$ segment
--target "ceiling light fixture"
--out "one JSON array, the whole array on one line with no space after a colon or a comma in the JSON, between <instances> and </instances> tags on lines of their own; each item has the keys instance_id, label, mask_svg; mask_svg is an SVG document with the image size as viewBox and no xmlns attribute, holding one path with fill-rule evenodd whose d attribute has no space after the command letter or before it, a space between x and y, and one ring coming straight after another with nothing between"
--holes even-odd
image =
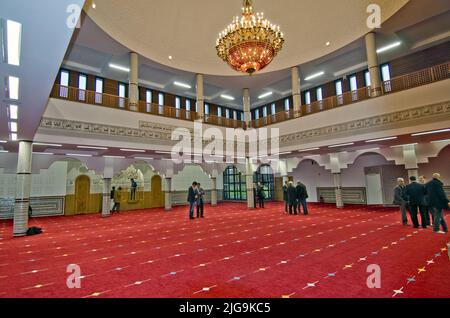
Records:
<instances>
[{"instance_id":1,"label":"ceiling light fixture","mask_svg":"<svg viewBox=\"0 0 450 318\"><path fill-rule=\"evenodd\" d=\"M0 143L7 143L7 141L1 140L0 139Z\"/></svg>"},{"instance_id":2,"label":"ceiling light fixture","mask_svg":"<svg viewBox=\"0 0 450 318\"><path fill-rule=\"evenodd\" d=\"M437 143L446 142L450 142L450 139L447 139L443 140L439 140L431 141L431 143Z\"/></svg>"},{"instance_id":3,"label":"ceiling light fixture","mask_svg":"<svg viewBox=\"0 0 450 318\"><path fill-rule=\"evenodd\" d=\"M257 98L262 99L263 99L272 95L274 93L272 92L268 92L266 93L265 93L261 95Z\"/></svg>"},{"instance_id":4,"label":"ceiling light fixture","mask_svg":"<svg viewBox=\"0 0 450 318\"><path fill-rule=\"evenodd\" d=\"M380 48L377 51L377 53L382 53L392 49L401 45L403 43L400 41L398 41L393 43Z\"/></svg>"},{"instance_id":5,"label":"ceiling light fixture","mask_svg":"<svg viewBox=\"0 0 450 318\"><path fill-rule=\"evenodd\" d=\"M235 101L235 98L229 95L222 94L221 97L221 98L233 101L234 99Z\"/></svg>"},{"instance_id":6,"label":"ceiling light fixture","mask_svg":"<svg viewBox=\"0 0 450 318\"><path fill-rule=\"evenodd\" d=\"M174 58L170 55L168 56L169 60L172 60Z\"/></svg>"},{"instance_id":7,"label":"ceiling light fixture","mask_svg":"<svg viewBox=\"0 0 450 318\"><path fill-rule=\"evenodd\" d=\"M126 152L135 152L144 153L147 151L143 150L129 149L120 149L121 151Z\"/></svg>"},{"instance_id":8,"label":"ceiling light fixture","mask_svg":"<svg viewBox=\"0 0 450 318\"><path fill-rule=\"evenodd\" d=\"M17 122L9 122L10 131L14 133L17 133L18 129L18 125Z\"/></svg>"},{"instance_id":9,"label":"ceiling light fixture","mask_svg":"<svg viewBox=\"0 0 450 318\"><path fill-rule=\"evenodd\" d=\"M11 120L17 120L18 118L18 106L16 105L10 105L9 108L9 115Z\"/></svg>"},{"instance_id":10,"label":"ceiling light fixture","mask_svg":"<svg viewBox=\"0 0 450 318\"><path fill-rule=\"evenodd\" d=\"M340 144L329 146L327 147L330 148L336 148L341 147L354 145L354 143L343 143L345 144Z\"/></svg>"},{"instance_id":11,"label":"ceiling light fixture","mask_svg":"<svg viewBox=\"0 0 450 318\"><path fill-rule=\"evenodd\" d=\"M105 147L89 146L77 146L77 148L83 149L87 149L102 150L107 150L109 149Z\"/></svg>"},{"instance_id":12,"label":"ceiling light fixture","mask_svg":"<svg viewBox=\"0 0 450 318\"><path fill-rule=\"evenodd\" d=\"M13 133L9 136L11 136L11 140L13 141L17 141L18 137L17 133Z\"/></svg>"},{"instance_id":13,"label":"ceiling light fixture","mask_svg":"<svg viewBox=\"0 0 450 318\"><path fill-rule=\"evenodd\" d=\"M22 28L22 24L11 20L7 20L6 26L7 48L7 60L8 64L18 66L20 65L21 42Z\"/></svg>"},{"instance_id":14,"label":"ceiling light fixture","mask_svg":"<svg viewBox=\"0 0 450 318\"><path fill-rule=\"evenodd\" d=\"M174 84L175 85L179 87L185 88L187 89L191 89L192 87L190 85L183 83L175 81Z\"/></svg>"},{"instance_id":15,"label":"ceiling light fixture","mask_svg":"<svg viewBox=\"0 0 450 318\"><path fill-rule=\"evenodd\" d=\"M62 147L62 145L60 144L54 144L46 143L42 143L36 142L38 143L33 143L34 146L42 146L57 147Z\"/></svg>"},{"instance_id":16,"label":"ceiling light fixture","mask_svg":"<svg viewBox=\"0 0 450 318\"><path fill-rule=\"evenodd\" d=\"M331 43L328 41L327 43L326 41L326 46L330 46Z\"/></svg>"},{"instance_id":17,"label":"ceiling light fixture","mask_svg":"<svg viewBox=\"0 0 450 318\"><path fill-rule=\"evenodd\" d=\"M394 140L398 138L399 137L385 137L387 138L383 138L368 140L364 142L368 143L383 141Z\"/></svg>"},{"instance_id":18,"label":"ceiling light fixture","mask_svg":"<svg viewBox=\"0 0 450 318\"><path fill-rule=\"evenodd\" d=\"M54 153L40 152L34 152L31 154L38 155L54 155Z\"/></svg>"},{"instance_id":19,"label":"ceiling light fixture","mask_svg":"<svg viewBox=\"0 0 450 318\"><path fill-rule=\"evenodd\" d=\"M96 4L94 3L92 3L92 8L95 9L96 9Z\"/></svg>"},{"instance_id":20,"label":"ceiling light fixture","mask_svg":"<svg viewBox=\"0 0 450 318\"><path fill-rule=\"evenodd\" d=\"M92 157L92 155L86 154L72 154L68 153L67 155L66 153L66 156L70 156L81 157Z\"/></svg>"},{"instance_id":21,"label":"ceiling light fixture","mask_svg":"<svg viewBox=\"0 0 450 318\"><path fill-rule=\"evenodd\" d=\"M172 152L170 151L155 151L155 153L160 154L172 154Z\"/></svg>"},{"instance_id":22,"label":"ceiling light fixture","mask_svg":"<svg viewBox=\"0 0 450 318\"><path fill-rule=\"evenodd\" d=\"M419 144L417 143L410 143L412 144L408 144L396 145L390 147L392 148L404 147L411 146L415 146Z\"/></svg>"},{"instance_id":23,"label":"ceiling light fixture","mask_svg":"<svg viewBox=\"0 0 450 318\"><path fill-rule=\"evenodd\" d=\"M7 153L10 151L4 150L0 150L0 153Z\"/></svg>"},{"instance_id":24,"label":"ceiling light fixture","mask_svg":"<svg viewBox=\"0 0 450 318\"><path fill-rule=\"evenodd\" d=\"M304 80L308 81L309 80L314 79L318 77L322 76L326 73L323 71L316 73L309 76L304 79Z\"/></svg>"},{"instance_id":25,"label":"ceiling light fixture","mask_svg":"<svg viewBox=\"0 0 450 318\"><path fill-rule=\"evenodd\" d=\"M284 36L279 26L273 24L268 20L264 18L264 13L253 13L252 0L243 0L242 17L236 16L228 27L219 34L216 44L217 55L236 71L246 73L250 75L263 69L270 64L279 51L282 49L284 42Z\"/></svg>"},{"instance_id":26,"label":"ceiling light fixture","mask_svg":"<svg viewBox=\"0 0 450 318\"><path fill-rule=\"evenodd\" d=\"M125 72L130 72L130 69L122 66L110 63L109 66L111 68Z\"/></svg>"},{"instance_id":27,"label":"ceiling light fixture","mask_svg":"<svg viewBox=\"0 0 450 318\"><path fill-rule=\"evenodd\" d=\"M306 152L311 151L318 150L321 148L316 148L318 147L314 148L311 148L302 150L298 150L298 152Z\"/></svg>"},{"instance_id":28,"label":"ceiling light fixture","mask_svg":"<svg viewBox=\"0 0 450 318\"><path fill-rule=\"evenodd\" d=\"M436 130L432 131L417 133L411 134L411 136L419 136L433 134L448 132L450 132L450 128L448 128L446 129Z\"/></svg>"},{"instance_id":29,"label":"ceiling light fixture","mask_svg":"<svg viewBox=\"0 0 450 318\"><path fill-rule=\"evenodd\" d=\"M10 76L8 78L8 98L14 100L18 100L19 98L19 84L20 82L18 77Z\"/></svg>"},{"instance_id":30,"label":"ceiling light fixture","mask_svg":"<svg viewBox=\"0 0 450 318\"><path fill-rule=\"evenodd\" d=\"M102 157L106 158L121 159L125 159L125 157L123 156L118 156L106 155Z\"/></svg>"},{"instance_id":31,"label":"ceiling light fixture","mask_svg":"<svg viewBox=\"0 0 450 318\"><path fill-rule=\"evenodd\" d=\"M155 158L149 157L134 157L135 159L142 160L152 160Z\"/></svg>"}]
</instances>

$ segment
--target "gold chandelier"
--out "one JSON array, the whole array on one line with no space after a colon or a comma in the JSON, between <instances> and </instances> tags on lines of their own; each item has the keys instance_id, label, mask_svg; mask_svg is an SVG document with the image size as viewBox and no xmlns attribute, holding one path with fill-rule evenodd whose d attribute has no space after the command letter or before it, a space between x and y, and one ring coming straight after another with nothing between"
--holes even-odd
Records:
<instances>
[{"instance_id":1,"label":"gold chandelier","mask_svg":"<svg viewBox=\"0 0 450 318\"><path fill-rule=\"evenodd\" d=\"M263 13L259 13L253 14L252 0L244 0L242 11L242 18L236 16L231 24L225 30L220 33L216 43L216 48L218 56L235 70L246 73L250 75L266 67L273 59L282 48L284 41L283 34L278 26L271 24L269 20L265 19Z\"/></svg>"}]
</instances>

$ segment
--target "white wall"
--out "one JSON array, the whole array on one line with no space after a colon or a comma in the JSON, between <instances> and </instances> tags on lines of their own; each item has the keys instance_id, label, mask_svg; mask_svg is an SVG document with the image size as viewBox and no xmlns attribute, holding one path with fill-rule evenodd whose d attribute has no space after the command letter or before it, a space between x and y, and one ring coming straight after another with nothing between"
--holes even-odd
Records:
<instances>
[{"instance_id":1,"label":"white wall","mask_svg":"<svg viewBox=\"0 0 450 318\"><path fill-rule=\"evenodd\" d=\"M210 190L212 188L212 184L211 180L208 175L198 166L194 165L184 166L184 169L174 176L172 180L172 191L186 191L192 183L194 181L201 183L202 188L206 190ZM221 170L217 178L217 189L223 189L223 175Z\"/></svg>"},{"instance_id":2,"label":"white wall","mask_svg":"<svg viewBox=\"0 0 450 318\"><path fill-rule=\"evenodd\" d=\"M429 163L425 164L419 164L419 175L425 175L429 181L432 177L432 173L440 173L443 181L445 185L450 185L450 146L446 146L439 154L438 157L429 159Z\"/></svg>"},{"instance_id":3,"label":"white wall","mask_svg":"<svg viewBox=\"0 0 450 318\"><path fill-rule=\"evenodd\" d=\"M306 160L301 162L297 168L293 172L292 174L295 184L298 180L306 185L309 196L309 201L314 202L318 202L317 193L317 187L333 187L333 178L331 172L320 166L314 161L310 160Z\"/></svg>"},{"instance_id":4,"label":"white wall","mask_svg":"<svg viewBox=\"0 0 450 318\"><path fill-rule=\"evenodd\" d=\"M379 166L389 164L389 162L382 156L378 154L364 154L357 158L355 162L346 169L342 170L342 182L343 186L348 187L365 187L365 167Z\"/></svg>"}]
</instances>

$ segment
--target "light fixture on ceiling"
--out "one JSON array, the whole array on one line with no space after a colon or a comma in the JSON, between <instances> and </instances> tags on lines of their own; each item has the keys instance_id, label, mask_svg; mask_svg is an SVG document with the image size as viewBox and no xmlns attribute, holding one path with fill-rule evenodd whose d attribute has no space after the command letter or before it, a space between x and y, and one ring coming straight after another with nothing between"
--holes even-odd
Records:
<instances>
[{"instance_id":1,"label":"light fixture on ceiling","mask_svg":"<svg viewBox=\"0 0 450 318\"><path fill-rule=\"evenodd\" d=\"M119 159L125 159L125 157L123 156L116 156L110 155L106 155L102 157L106 158Z\"/></svg>"},{"instance_id":2,"label":"light fixture on ceiling","mask_svg":"<svg viewBox=\"0 0 450 318\"><path fill-rule=\"evenodd\" d=\"M193 88L189 85L181 82L175 81L174 84L176 86L188 89L189 89Z\"/></svg>"},{"instance_id":3,"label":"light fixture on ceiling","mask_svg":"<svg viewBox=\"0 0 450 318\"><path fill-rule=\"evenodd\" d=\"M299 152L305 152L318 150L321 148L315 147L317 148L312 148L300 150L297 151Z\"/></svg>"},{"instance_id":4,"label":"light fixture on ceiling","mask_svg":"<svg viewBox=\"0 0 450 318\"><path fill-rule=\"evenodd\" d=\"M266 93L265 93L261 95L257 98L262 99L263 99L272 95L274 93L272 92L268 92Z\"/></svg>"},{"instance_id":5,"label":"light fixture on ceiling","mask_svg":"<svg viewBox=\"0 0 450 318\"><path fill-rule=\"evenodd\" d=\"M54 155L54 153L40 152L34 152L31 154L38 155Z\"/></svg>"},{"instance_id":6,"label":"light fixture on ceiling","mask_svg":"<svg viewBox=\"0 0 450 318\"><path fill-rule=\"evenodd\" d=\"M9 109L9 116L11 120L17 120L18 118L18 106L16 105L10 105L8 109Z\"/></svg>"},{"instance_id":7,"label":"light fixture on ceiling","mask_svg":"<svg viewBox=\"0 0 450 318\"><path fill-rule=\"evenodd\" d=\"M6 37L7 41L6 42L7 48L6 52L7 56L7 63L11 65L20 66L21 43L22 29L22 24L18 22L10 20L7 20L6 25Z\"/></svg>"},{"instance_id":8,"label":"light fixture on ceiling","mask_svg":"<svg viewBox=\"0 0 450 318\"><path fill-rule=\"evenodd\" d=\"M18 137L17 133L11 133L11 135L10 136L12 141L17 141Z\"/></svg>"},{"instance_id":9,"label":"light fixture on ceiling","mask_svg":"<svg viewBox=\"0 0 450 318\"><path fill-rule=\"evenodd\" d=\"M397 47L401 45L403 43L400 41L396 41L398 42L395 42L385 46L378 49L377 48L377 53L382 53Z\"/></svg>"},{"instance_id":10,"label":"light fixture on ceiling","mask_svg":"<svg viewBox=\"0 0 450 318\"><path fill-rule=\"evenodd\" d=\"M358 151L365 151L367 152L372 151L376 151L381 149L378 147L374 147L376 148L362 149Z\"/></svg>"},{"instance_id":11,"label":"light fixture on ceiling","mask_svg":"<svg viewBox=\"0 0 450 318\"><path fill-rule=\"evenodd\" d=\"M0 140L0 143L6 143L8 142L4 140Z\"/></svg>"},{"instance_id":12,"label":"light fixture on ceiling","mask_svg":"<svg viewBox=\"0 0 450 318\"><path fill-rule=\"evenodd\" d=\"M134 157L135 159L142 160L152 160L155 158L149 157Z\"/></svg>"},{"instance_id":13,"label":"light fixture on ceiling","mask_svg":"<svg viewBox=\"0 0 450 318\"><path fill-rule=\"evenodd\" d=\"M326 47L330 46L331 43L328 41L328 43L327 41L325 45L328 46Z\"/></svg>"},{"instance_id":14,"label":"light fixture on ceiling","mask_svg":"<svg viewBox=\"0 0 450 318\"><path fill-rule=\"evenodd\" d=\"M7 153L10 151L4 150L0 150L0 153Z\"/></svg>"},{"instance_id":15,"label":"light fixture on ceiling","mask_svg":"<svg viewBox=\"0 0 450 318\"><path fill-rule=\"evenodd\" d=\"M416 137L414 136L419 136L433 134L448 132L450 132L450 128L446 128L448 129L444 129L431 131L424 132L411 134L411 136Z\"/></svg>"},{"instance_id":16,"label":"light fixture on ceiling","mask_svg":"<svg viewBox=\"0 0 450 318\"><path fill-rule=\"evenodd\" d=\"M384 138L374 139L364 141L367 143L377 142L384 141L394 140L398 138L399 137L385 137L387 138Z\"/></svg>"},{"instance_id":17,"label":"light fixture on ceiling","mask_svg":"<svg viewBox=\"0 0 450 318\"><path fill-rule=\"evenodd\" d=\"M221 96L220 94L220 97L227 100L231 100L231 101L235 100L235 98L229 95L222 94Z\"/></svg>"},{"instance_id":18,"label":"light fixture on ceiling","mask_svg":"<svg viewBox=\"0 0 450 318\"><path fill-rule=\"evenodd\" d=\"M172 152L170 151L155 151L155 153L160 154L172 154Z\"/></svg>"},{"instance_id":19,"label":"light fixture on ceiling","mask_svg":"<svg viewBox=\"0 0 450 318\"><path fill-rule=\"evenodd\" d=\"M279 155L285 155L292 154L292 152L290 151L286 151L288 152L283 152L276 154Z\"/></svg>"},{"instance_id":20,"label":"light fixture on ceiling","mask_svg":"<svg viewBox=\"0 0 450 318\"><path fill-rule=\"evenodd\" d=\"M92 8L95 9L96 9L96 4L94 3L92 3Z\"/></svg>"},{"instance_id":21,"label":"light fixture on ceiling","mask_svg":"<svg viewBox=\"0 0 450 318\"><path fill-rule=\"evenodd\" d=\"M401 147L414 146L418 145L418 143L410 143L412 144L408 144L396 145L390 147L392 148L397 148Z\"/></svg>"},{"instance_id":22,"label":"light fixture on ceiling","mask_svg":"<svg viewBox=\"0 0 450 318\"><path fill-rule=\"evenodd\" d=\"M311 80L321 76L325 74L325 72L323 71L316 73L309 76L305 78L305 81Z\"/></svg>"},{"instance_id":23,"label":"light fixture on ceiling","mask_svg":"<svg viewBox=\"0 0 450 318\"><path fill-rule=\"evenodd\" d=\"M110 69L111 68L125 72L130 72L130 69L126 67L111 63L109 65Z\"/></svg>"},{"instance_id":24,"label":"light fixture on ceiling","mask_svg":"<svg viewBox=\"0 0 450 318\"><path fill-rule=\"evenodd\" d=\"M109 149L105 147L89 146L77 146L77 148L84 149L102 150L107 150Z\"/></svg>"},{"instance_id":25,"label":"light fixture on ceiling","mask_svg":"<svg viewBox=\"0 0 450 318\"><path fill-rule=\"evenodd\" d=\"M121 151L126 152L136 152L143 153L147 152L145 150L129 149L120 149Z\"/></svg>"},{"instance_id":26,"label":"light fixture on ceiling","mask_svg":"<svg viewBox=\"0 0 450 318\"><path fill-rule=\"evenodd\" d=\"M57 147L62 147L62 145L60 144L43 143L41 143L37 142L32 144L34 145L32 146L42 146Z\"/></svg>"},{"instance_id":27,"label":"light fixture on ceiling","mask_svg":"<svg viewBox=\"0 0 450 318\"><path fill-rule=\"evenodd\" d=\"M265 19L263 13L253 13L252 0L243 0L242 17L235 17L230 25L220 33L216 43L216 48L218 56L235 70L243 73L252 74L263 69L272 62L273 59L282 48L284 41L284 36L279 26L272 24L269 20Z\"/></svg>"},{"instance_id":28,"label":"light fixture on ceiling","mask_svg":"<svg viewBox=\"0 0 450 318\"><path fill-rule=\"evenodd\" d=\"M19 98L19 87L20 81L18 77L10 76L9 75L7 85L8 83L7 91L8 89L8 98L12 100L18 100Z\"/></svg>"},{"instance_id":29,"label":"light fixture on ceiling","mask_svg":"<svg viewBox=\"0 0 450 318\"><path fill-rule=\"evenodd\" d=\"M336 148L341 147L354 145L354 143L343 143L345 144L340 144L329 146L327 147L330 148Z\"/></svg>"},{"instance_id":30,"label":"light fixture on ceiling","mask_svg":"<svg viewBox=\"0 0 450 318\"><path fill-rule=\"evenodd\" d=\"M431 141L431 143L439 143L446 142L450 142L450 139L446 139L442 140L439 140Z\"/></svg>"},{"instance_id":31,"label":"light fixture on ceiling","mask_svg":"<svg viewBox=\"0 0 450 318\"><path fill-rule=\"evenodd\" d=\"M13 122L9 122L9 127L11 132L16 133L17 133L18 129L18 126L17 122L11 121Z\"/></svg>"},{"instance_id":32,"label":"light fixture on ceiling","mask_svg":"<svg viewBox=\"0 0 450 318\"><path fill-rule=\"evenodd\" d=\"M92 157L92 155L86 154L73 154L69 153L65 155L67 156L82 157Z\"/></svg>"},{"instance_id":33,"label":"light fixture on ceiling","mask_svg":"<svg viewBox=\"0 0 450 318\"><path fill-rule=\"evenodd\" d=\"M173 56L169 55L168 58L170 60L174 59L173 58Z\"/></svg>"}]
</instances>

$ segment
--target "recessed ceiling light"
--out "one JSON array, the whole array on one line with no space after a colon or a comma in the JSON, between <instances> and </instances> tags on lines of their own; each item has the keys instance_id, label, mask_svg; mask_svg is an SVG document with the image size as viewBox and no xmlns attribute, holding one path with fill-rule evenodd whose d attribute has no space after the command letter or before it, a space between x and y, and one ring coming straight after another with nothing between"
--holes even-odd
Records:
<instances>
[{"instance_id":1,"label":"recessed ceiling light","mask_svg":"<svg viewBox=\"0 0 450 318\"><path fill-rule=\"evenodd\" d=\"M169 60L172 60L174 58L170 55L168 56Z\"/></svg>"},{"instance_id":2,"label":"recessed ceiling light","mask_svg":"<svg viewBox=\"0 0 450 318\"><path fill-rule=\"evenodd\" d=\"M96 9L96 4L94 3L92 3L92 8L95 9Z\"/></svg>"},{"instance_id":3,"label":"recessed ceiling light","mask_svg":"<svg viewBox=\"0 0 450 318\"><path fill-rule=\"evenodd\" d=\"M0 139L0 143L7 143L7 141L1 140Z\"/></svg>"},{"instance_id":4,"label":"recessed ceiling light","mask_svg":"<svg viewBox=\"0 0 450 318\"><path fill-rule=\"evenodd\" d=\"M268 92L266 93L265 93L261 95L257 98L262 99L263 99L272 95L274 93L272 92Z\"/></svg>"},{"instance_id":5,"label":"recessed ceiling light","mask_svg":"<svg viewBox=\"0 0 450 318\"><path fill-rule=\"evenodd\" d=\"M309 76L305 78L306 81L319 77L325 74L324 71L323 71L316 73Z\"/></svg>"},{"instance_id":6,"label":"recessed ceiling light","mask_svg":"<svg viewBox=\"0 0 450 318\"><path fill-rule=\"evenodd\" d=\"M86 154L66 154L66 156L70 156L81 157L92 157L92 155Z\"/></svg>"},{"instance_id":7,"label":"recessed ceiling light","mask_svg":"<svg viewBox=\"0 0 450 318\"><path fill-rule=\"evenodd\" d=\"M385 137L387 138L383 138L368 140L364 142L368 143L383 141L394 140L398 138L399 137Z\"/></svg>"},{"instance_id":8,"label":"recessed ceiling light","mask_svg":"<svg viewBox=\"0 0 450 318\"><path fill-rule=\"evenodd\" d=\"M7 153L10 151L4 150L0 150L0 153Z\"/></svg>"},{"instance_id":9,"label":"recessed ceiling light","mask_svg":"<svg viewBox=\"0 0 450 318\"><path fill-rule=\"evenodd\" d=\"M33 154L38 155L54 155L54 153L40 152L33 152Z\"/></svg>"},{"instance_id":10,"label":"recessed ceiling light","mask_svg":"<svg viewBox=\"0 0 450 318\"><path fill-rule=\"evenodd\" d=\"M143 150L129 149L120 149L121 151L126 152L137 152L144 153L147 151Z\"/></svg>"},{"instance_id":11,"label":"recessed ceiling light","mask_svg":"<svg viewBox=\"0 0 450 318\"><path fill-rule=\"evenodd\" d=\"M16 133L17 133L18 129L18 127L17 122L9 122L10 130L11 132Z\"/></svg>"},{"instance_id":12,"label":"recessed ceiling light","mask_svg":"<svg viewBox=\"0 0 450 318\"><path fill-rule=\"evenodd\" d=\"M7 56L8 64L18 66L20 65L21 38L22 28L22 24L11 20L7 20L6 26L7 36L6 34L7 40Z\"/></svg>"},{"instance_id":13,"label":"recessed ceiling light","mask_svg":"<svg viewBox=\"0 0 450 318\"><path fill-rule=\"evenodd\" d=\"M89 146L77 146L77 148L83 149L87 149L102 150L107 150L109 149L105 147Z\"/></svg>"},{"instance_id":14,"label":"recessed ceiling light","mask_svg":"<svg viewBox=\"0 0 450 318\"><path fill-rule=\"evenodd\" d=\"M297 152L305 152L317 150L321 149L319 148L310 148L308 149L300 150Z\"/></svg>"},{"instance_id":15,"label":"recessed ceiling light","mask_svg":"<svg viewBox=\"0 0 450 318\"><path fill-rule=\"evenodd\" d=\"M391 146L391 148L395 148L407 146L414 146L419 144L417 143L412 143L410 144L406 144Z\"/></svg>"},{"instance_id":16,"label":"recessed ceiling light","mask_svg":"<svg viewBox=\"0 0 450 318\"><path fill-rule=\"evenodd\" d=\"M362 151L373 151L380 150L380 148L378 147L375 148L363 149L359 150Z\"/></svg>"},{"instance_id":17,"label":"recessed ceiling light","mask_svg":"<svg viewBox=\"0 0 450 318\"><path fill-rule=\"evenodd\" d=\"M60 144L54 144L46 143L42 143L36 142L38 143L33 143L33 145L38 146L43 146L58 147L62 147L62 145Z\"/></svg>"},{"instance_id":18,"label":"recessed ceiling light","mask_svg":"<svg viewBox=\"0 0 450 318\"><path fill-rule=\"evenodd\" d=\"M18 118L18 106L16 105L10 105L9 108L9 113L10 119L15 120L19 119Z\"/></svg>"},{"instance_id":19,"label":"recessed ceiling light","mask_svg":"<svg viewBox=\"0 0 450 318\"><path fill-rule=\"evenodd\" d=\"M134 157L135 159L142 160L152 160L155 158L147 157Z\"/></svg>"},{"instance_id":20,"label":"recessed ceiling light","mask_svg":"<svg viewBox=\"0 0 450 318\"><path fill-rule=\"evenodd\" d=\"M229 100L235 100L235 98L229 95L222 94L221 97L221 98Z\"/></svg>"},{"instance_id":21,"label":"recessed ceiling light","mask_svg":"<svg viewBox=\"0 0 450 318\"><path fill-rule=\"evenodd\" d=\"M121 159L125 159L125 157L123 156L110 156L106 155L102 157L107 158L112 158Z\"/></svg>"},{"instance_id":22,"label":"recessed ceiling light","mask_svg":"<svg viewBox=\"0 0 450 318\"><path fill-rule=\"evenodd\" d=\"M17 141L18 135L17 137L17 133L12 133L11 136L11 140L13 141Z\"/></svg>"},{"instance_id":23,"label":"recessed ceiling light","mask_svg":"<svg viewBox=\"0 0 450 318\"><path fill-rule=\"evenodd\" d=\"M330 46L331 43L328 41L327 43L326 41L326 46Z\"/></svg>"},{"instance_id":24,"label":"recessed ceiling light","mask_svg":"<svg viewBox=\"0 0 450 318\"><path fill-rule=\"evenodd\" d=\"M16 100L20 99L19 98L19 79L18 77L10 76L8 78L8 87L9 99Z\"/></svg>"},{"instance_id":25,"label":"recessed ceiling light","mask_svg":"<svg viewBox=\"0 0 450 318\"><path fill-rule=\"evenodd\" d=\"M443 140L439 140L431 141L431 143L437 143L446 142L450 142L450 139L447 139Z\"/></svg>"},{"instance_id":26,"label":"recessed ceiling light","mask_svg":"<svg viewBox=\"0 0 450 318\"><path fill-rule=\"evenodd\" d=\"M110 63L109 66L111 68L125 72L130 72L130 69L126 67Z\"/></svg>"},{"instance_id":27,"label":"recessed ceiling light","mask_svg":"<svg viewBox=\"0 0 450 318\"><path fill-rule=\"evenodd\" d=\"M354 145L354 143L343 143L345 144L340 144L329 146L327 147L330 148L336 148L341 147Z\"/></svg>"},{"instance_id":28,"label":"recessed ceiling light","mask_svg":"<svg viewBox=\"0 0 450 318\"><path fill-rule=\"evenodd\" d=\"M187 84L175 81L174 84L174 85L184 88L191 89L191 86Z\"/></svg>"},{"instance_id":29,"label":"recessed ceiling light","mask_svg":"<svg viewBox=\"0 0 450 318\"><path fill-rule=\"evenodd\" d=\"M401 45L401 42L399 41L393 43L380 48L377 51L377 53L382 53L386 51L390 50Z\"/></svg>"},{"instance_id":30,"label":"recessed ceiling light","mask_svg":"<svg viewBox=\"0 0 450 318\"><path fill-rule=\"evenodd\" d=\"M155 151L155 153L160 154L172 154L172 152L168 151Z\"/></svg>"},{"instance_id":31,"label":"recessed ceiling light","mask_svg":"<svg viewBox=\"0 0 450 318\"><path fill-rule=\"evenodd\" d=\"M419 136L433 134L446 132L450 132L450 128L446 129L445 129L430 131L427 132L415 133L410 136Z\"/></svg>"}]
</instances>

